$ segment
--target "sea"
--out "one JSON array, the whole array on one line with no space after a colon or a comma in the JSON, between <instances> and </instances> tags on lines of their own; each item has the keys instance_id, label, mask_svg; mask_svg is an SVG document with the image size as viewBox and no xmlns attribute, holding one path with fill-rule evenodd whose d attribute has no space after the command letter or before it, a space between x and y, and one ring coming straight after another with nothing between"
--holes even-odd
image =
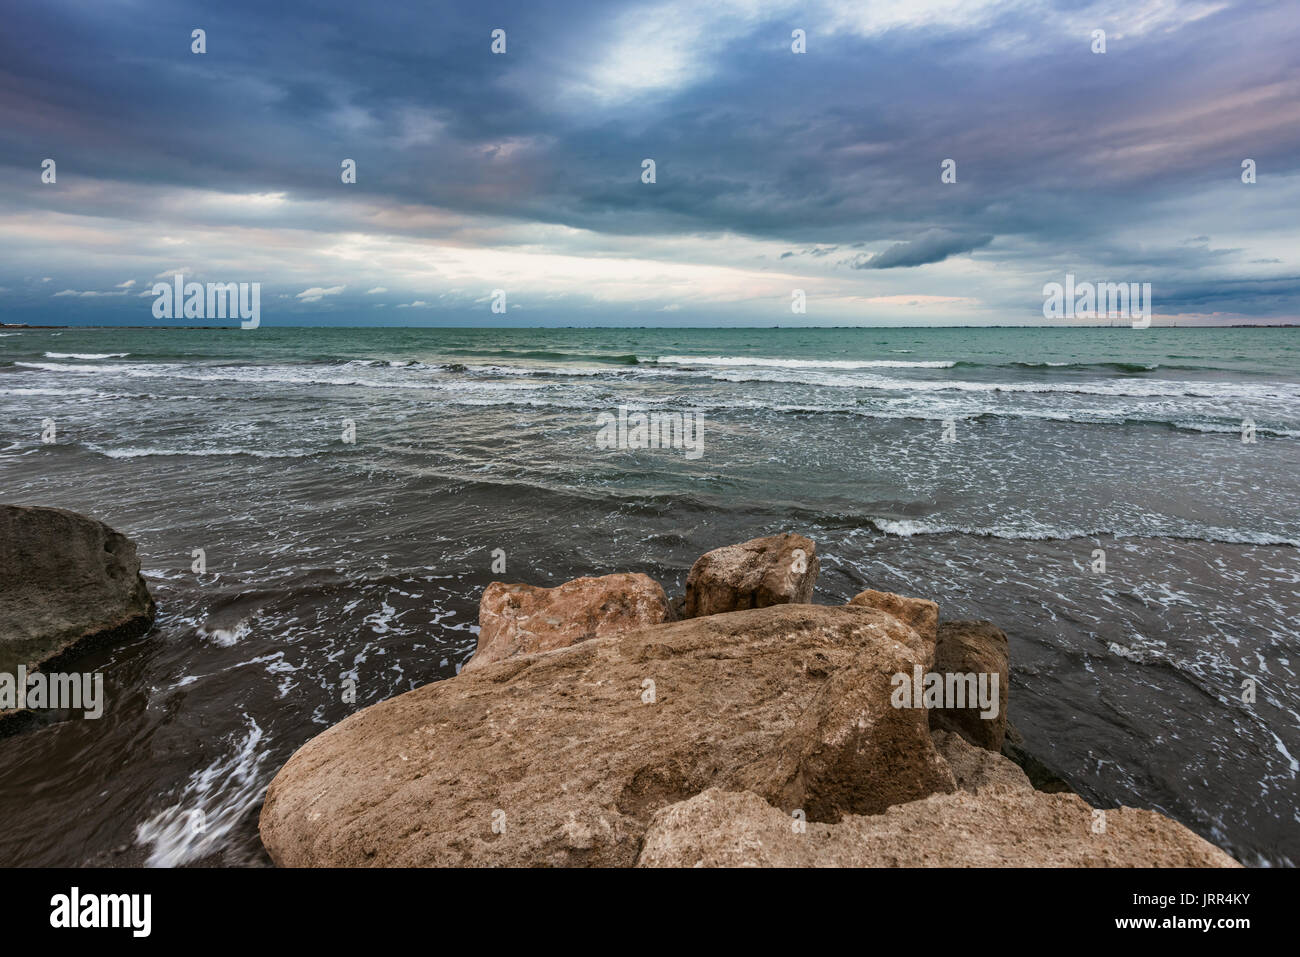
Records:
<instances>
[{"instance_id":1,"label":"sea","mask_svg":"<svg viewBox=\"0 0 1300 957\"><path fill-rule=\"evenodd\" d=\"M822 566L814 601L838 605L867 587L935 599L945 619L990 619L1010 636L1010 717L1030 751L1095 806L1151 808L1173 817L1251 866L1294 866L1300 858L1300 328L555 328L262 328L257 329L103 328L0 329L0 502L72 508L132 537L160 615L148 635L87 655L78 668L103 673L107 710L99 720L49 718L37 729L0 740L0 865L268 866L256 822L265 786L298 746L360 708L454 674L475 649L478 597L491 580L553 585L579 576L643 570L677 596L696 557L714 547L788 530L814 538ZM597 443L601 415L693 413L701 451Z\"/></svg>"}]
</instances>

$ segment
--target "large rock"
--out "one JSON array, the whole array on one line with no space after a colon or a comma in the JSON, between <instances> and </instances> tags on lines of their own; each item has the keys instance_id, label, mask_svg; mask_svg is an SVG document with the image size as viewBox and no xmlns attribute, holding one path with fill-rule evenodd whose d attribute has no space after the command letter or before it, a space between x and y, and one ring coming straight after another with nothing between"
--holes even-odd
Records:
<instances>
[{"instance_id":1,"label":"large rock","mask_svg":"<svg viewBox=\"0 0 1300 957\"><path fill-rule=\"evenodd\" d=\"M592 638L605 637L638 627L671 620L672 614L664 589L650 577L639 573L624 573L595 577L582 577L551 588L493 582L485 589L480 602L478 646L464 669L472 669L516 655L536 653L570 646Z\"/></svg>"},{"instance_id":2,"label":"large rock","mask_svg":"<svg viewBox=\"0 0 1300 957\"><path fill-rule=\"evenodd\" d=\"M912 627L932 642L936 640L939 611L938 605L932 601L868 589L854 596L847 604L852 605L874 607L893 615Z\"/></svg>"},{"instance_id":3,"label":"large rock","mask_svg":"<svg viewBox=\"0 0 1300 957\"><path fill-rule=\"evenodd\" d=\"M1180 824L1151 811L1122 808L1105 811L1101 818L1077 795L1047 794L1028 787L1000 787L936 795L889 809L875 816L848 816L834 824L810 822L801 828L789 812L773 806L757 794L711 788L692 798L657 811L647 832L637 864L648 867L739 866L787 867L1236 867L1236 861Z\"/></svg>"},{"instance_id":4,"label":"large rock","mask_svg":"<svg viewBox=\"0 0 1300 957\"><path fill-rule=\"evenodd\" d=\"M804 536L787 533L754 539L708 552L696 561L688 573L683 618L692 618L752 608L761 608L781 604L811 602L819 567L815 543Z\"/></svg>"},{"instance_id":5,"label":"large rock","mask_svg":"<svg viewBox=\"0 0 1300 957\"><path fill-rule=\"evenodd\" d=\"M0 642L0 672L14 674L18 665L52 671L94 645L132 638L149 630L157 610L141 574L135 546L129 539L100 522L63 509L0 505Z\"/></svg>"},{"instance_id":6,"label":"large rock","mask_svg":"<svg viewBox=\"0 0 1300 957\"><path fill-rule=\"evenodd\" d=\"M938 626L934 670L938 674L998 675L998 711L990 718L983 718L979 704L969 702L966 708L931 709L930 714L931 728L955 731L974 743L991 751L1001 751L1004 741L1009 690L1009 653L1006 635L988 621L950 621Z\"/></svg>"},{"instance_id":7,"label":"large rock","mask_svg":"<svg viewBox=\"0 0 1300 957\"><path fill-rule=\"evenodd\" d=\"M912 629L875 609L784 605L644 628L546 653L507 659L422 687L359 712L305 744L280 771L268 789L259 828L274 862L283 866L534 865L629 866L636 861L645 828L656 811L714 786L754 792L787 812L802 809L809 820L834 820L846 813L870 813L956 786L952 773L934 748L923 709L895 709L889 704L891 675L931 664L933 648Z\"/></svg>"}]
</instances>

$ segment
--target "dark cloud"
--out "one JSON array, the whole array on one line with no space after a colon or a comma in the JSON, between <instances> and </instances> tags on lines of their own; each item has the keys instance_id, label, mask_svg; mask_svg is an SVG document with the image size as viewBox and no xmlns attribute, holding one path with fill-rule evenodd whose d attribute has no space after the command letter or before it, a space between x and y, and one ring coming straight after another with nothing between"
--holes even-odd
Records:
<instances>
[{"instance_id":1,"label":"dark cloud","mask_svg":"<svg viewBox=\"0 0 1300 957\"><path fill-rule=\"evenodd\" d=\"M736 235L789 243L782 260L815 264L836 247L877 248L900 237L915 237L848 262L856 270L888 270L934 263L977 250L1035 269L1086 259L1122 271L1162 270L1165 287L1214 285L1277 308L1273 292L1235 282L1233 263L1264 265L1277 248L1209 249L1211 234L1240 236L1239 222L1262 228L1267 210L1286 206L1277 190L1300 165L1300 130L1287 99L1300 27L1288 5L1244 3L1129 37L1114 34L1104 57L1061 26L1077 5L1048 3L993 10L976 25L825 35L810 19L810 53L790 55L786 14L761 12L680 68L672 83L622 96L583 98L594 68L628 29L619 18L634 12L649 34L664 15L649 4L574 0L550 2L268 3L263 0L204 0L186 5L140 0L124 18L118 5L48 0L15 6L0 38L0 209L70 213L68 193L40 189L33 173L44 156L58 157L61 183L106 183L106 190L77 193L83 213L140 219L154 211L113 198L113 184L262 193L325 201L339 199L338 161L356 158L359 179L349 196L375 204L588 230L603 236ZM321 201L297 219L266 218L267 226L344 231L343 210ZM509 31L508 55L489 55L489 32L500 25ZM1244 155L1260 164L1256 187L1238 183ZM189 53L190 29L207 29L208 54ZM377 229L429 235L430 227L396 222ZM957 183L940 184L940 163L957 160ZM658 163L655 186L638 179L646 156Z\"/></svg>"},{"instance_id":2,"label":"dark cloud","mask_svg":"<svg viewBox=\"0 0 1300 957\"><path fill-rule=\"evenodd\" d=\"M868 257L861 257L852 264L854 269L884 269L904 267L911 267L940 262L954 255L973 251L988 245L994 240L992 235L966 235L940 230L931 230L914 240L895 244L879 254Z\"/></svg>"}]
</instances>

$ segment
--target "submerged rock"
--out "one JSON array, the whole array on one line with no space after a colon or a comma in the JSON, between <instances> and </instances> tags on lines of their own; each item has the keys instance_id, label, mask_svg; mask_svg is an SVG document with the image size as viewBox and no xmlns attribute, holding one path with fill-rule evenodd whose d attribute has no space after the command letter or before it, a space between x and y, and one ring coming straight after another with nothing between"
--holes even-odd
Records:
<instances>
[{"instance_id":1,"label":"submerged rock","mask_svg":"<svg viewBox=\"0 0 1300 957\"><path fill-rule=\"evenodd\" d=\"M754 793L784 811L802 810L810 821L832 821L957 788L952 772L933 745L924 710L890 706L890 675L930 665L933 646L895 618L870 608L788 604L648 627L559 650L501 660L366 708L311 740L293 756L270 784L259 824L264 844L275 862L283 866L532 865L631 866L640 854L642 835L656 811L713 787Z\"/></svg>"},{"instance_id":2,"label":"submerged rock","mask_svg":"<svg viewBox=\"0 0 1300 957\"><path fill-rule=\"evenodd\" d=\"M100 522L64 509L0 505L0 634L0 672L13 674L20 664L32 669L52 670L75 655L97 645L138 636L151 628L157 608L141 575L135 546L128 538Z\"/></svg>"},{"instance_id":3,"label":"submerged rock","mask_svg":"<svg viewBox=\"0 0 1300 957\"><path fill-rule=\"evenodd\" d=\"M696 561L688 573L682 618L693 618L745 609L811 602L819 567L815 542L803 536L788 533L754 539L740 544L727 546L707 552Z\"/></svg>"},{"instance_id":4,"label":"submerged rock","mask_svg":"<svg viewBox=\"0 0 1300 957\"><path fill-rule=\"evenodd\" d=\"M664 589L648 576L638 573L625 573L579 578L551 588L493 582L487 586L480 601L478 646L464 670L474 669L510 657L567 647L580 642L672 619L672 613Z\"/></svg>"}]
</instances>

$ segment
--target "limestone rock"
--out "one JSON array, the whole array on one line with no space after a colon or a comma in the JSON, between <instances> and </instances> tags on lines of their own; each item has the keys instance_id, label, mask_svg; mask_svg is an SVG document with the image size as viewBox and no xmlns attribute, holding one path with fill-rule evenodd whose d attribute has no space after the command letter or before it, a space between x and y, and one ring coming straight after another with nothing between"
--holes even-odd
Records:
<instances>
[{"instance_id":1,"label":"limestone rock","mask_svg":"<svg viewBox=\"0 0 1300 957\"><path fill-rule=\"evenodd\" d=\"M534 865L630 866L636 861L644 831L656 811L713 787L754 792L787 811L803 809L809 820L834 820L844 814L871 813L957 785L932 743L924 709L894 709L890 704L890 676L930 662L932 649L913 629L875 609L788 604L653 626L559 650L495 662L366 708L306 743L280 771L269 787L259 823L264 845L281 866Z\"/></svg>"},{"instance_id":2,"label":"limestone rock","mask_svg":"<svg viewBox=\"0 0 1300 957\"><path fill-rule=\"evenodd\" d=\"M1240 867L1231 857L1181 825L1155 812L1125 808L1106 810L1101 820L1078 795L1048 794L1025 787L994 787L975 793L964 791L938 795L892 807L877 816L848 816L835 824L809 822L802 829L789 812L772 806L756 794L713 787L692 798L658 810L646 832L638 865L649 867L736 866L785 867Z\"/></svg>"},{"instance_id":3,"label":"limestone rock","mask_svg":"<svg viewBox=\"0 0 1300 957\"><path fill-rule=\"evenodd\" d=\"M467 670L518 655L547 651L671 619L671 610L662 586L641 573L622 573L596 577L582 577L551 588L493 582L487 586L480 601L478 646L475 653L463 668Z\"/></svg>"},{"instance_id":4,"label":"limestone rock","mask_svg":"<svg viewBox=\"0 0 1300 957\"><path fill-rule=\"evenodd\" d=\"M819 567L815 543L801 535L787 533L759 538L709 551L697 559L687 576L683 618L692 618L752 608L761 608L779 604L811 602Z\"/></svg>"},{"instance_id":5,"label":"limestone rock","mask_svg":"<svg viewBox=\"0 0 1300 957\"><path fill-rule=\"evenodd\" d=\"M847 604L874 607L893 615L916 630L931 641L936 640L939 611L938 605L931 601L868 589L853 597Z\"/></svg>"}]
</instances>

